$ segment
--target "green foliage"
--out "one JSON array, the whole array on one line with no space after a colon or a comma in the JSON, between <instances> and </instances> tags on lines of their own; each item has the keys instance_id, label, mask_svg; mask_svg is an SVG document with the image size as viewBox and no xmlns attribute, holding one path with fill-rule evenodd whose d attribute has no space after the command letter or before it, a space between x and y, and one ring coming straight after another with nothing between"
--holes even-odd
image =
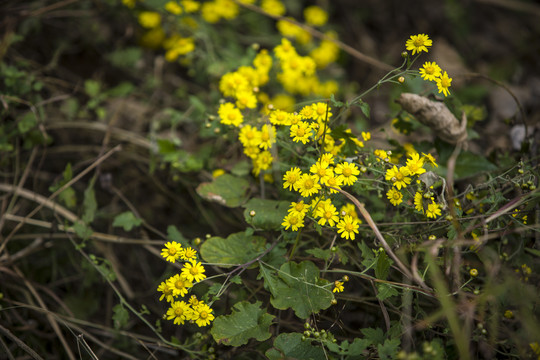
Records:
<instances>
[{"instance_id":1,"label":"green foliage","mask_svg":"<svg viewBox=\"0 0 540 360\"><path fill-rule=\"evenodd\" d=\"M271 360L275 360L288 358L299 359L322 360L326 359L325 354L322 348L318 346L314 346L308 341L302 341L302 334L296 333L281 333L274 341L273 347L267 351L265 355Z\"/></svg>"},{"instance_id":2,"label":"green foliage","mask_svg":"<svg viewBox=\"0 0 540 360\"><path fill-rule=\"evenodd\" d=\"M118 215L114 218L112 226L115 227L121 227L126 231L130 231L135 227L139 227L142 223L142 219L138 218L130 211L126 211Z\"/></svg>"},{"instance_id":3,"label":"green foliage","mask_svg":"<svg viewBox=\"0 0 540 360\"><path fill-rule=\"evenodd\" d=\"M249 182L245 179L233 176L234 175L225 174L215 179L211 182L203 183L197 187L197 193L202 197L209 201L212 201L228 207L237 207L242 205L247 199L247 193L249 186Z\"/></svg>"},{"instance_id":4,"label":"green foliage","mask_svg":"<svg viewBox=\"0 0 540 360\"><path fill-rule=\"evenodd\" d=\"M319 277L319 270L312 262L304 261L299 264L291 261L283 264L279 270L275 271L263 265L260 266L260 273L264 280L266 286L273 296L270 299L271 303L275 308L284 310L292 307L297 317L305 319L311 315L329 307L333 298L332 293L327 286L329 282Z\"/></svg>"},{"instance_id":5,"label":"green foliage","mask_svg":"<svg viewBox=\"0 0 540 360\"><path fill-rule=\"evenodd\" d=\"M280 228L284 217L287 213L290 203L285 201L279 201L263 199L253 198L243 205L244 209L244 217L247 223L256 229L267 230L276 230Z\"/></svg>"},{"instance_id":6,"label":"green foliage","mask_svg":"<svg viewBox=\"0 0 540 360\"><path fill-rule=\"evenodd\" d=\"M218 264L223 267L229 267L235 265L240 265L248 262L254 259L264 251L266 242L265 237L249 235L244 232L240 232L229 235L227 238L216 237L212 237L208 239L202 244L200 252L202 257L206 262L211 263Z\"/></svg>"},{"instance_id":7,"label":"green foliage","mask_svg":"<svg viewBox=\"0 0 540 360\"><path fill-rule=\"evenodd\" d=\"M117 304L112 309L114 314L113 314L112 318L114 326L115 329L119 330L125 327L127 324L129 320L129 313L127 309L121 304Z\"/></svg>"},{"instance_id":8,"label":"green foliage","mask_svg":"<svg viewBox=\"0 0 540 360\"><path fill-rule=\"evenodd\" d=\"M274 316L267 314L265 309L260 308L262 302L257 302L253 304L244 301L237 303L233 306L233 311L231 315L217 317L214 321L214 323L210 332L217 343L233 346L238 346L246 344L249 339L255 339L262 342L270 337L269 327L272 323Z\"/></svg>"}]
</instances>

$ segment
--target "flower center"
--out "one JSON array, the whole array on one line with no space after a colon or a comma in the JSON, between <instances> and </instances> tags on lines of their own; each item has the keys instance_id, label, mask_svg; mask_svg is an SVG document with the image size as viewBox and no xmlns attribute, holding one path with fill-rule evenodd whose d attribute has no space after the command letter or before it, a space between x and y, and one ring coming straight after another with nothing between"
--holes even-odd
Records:
<instances>
[{"instance_id":1,"label":"flower center","mask_svg":"<svg viewBox=\"0 0 540 360\"><path fill-rule=\"evenodd\" d=\"M177 280L175 283L175 287L179 289L183 288L184 286L184 281L182 280Z\"/></svg>"},{"instance_id":2,"label":"flower center","mask_svg":"<svg viewBox=\"0 0 540 360\"><path fill-rule=\"evenodd\" d=\"M199 315L201 319L206 319L208 317L208 313L205 311L201 311Z\"/></svg>"},{"instance_id":3,"label":"flower center","mask_svg":"<svg viewBox=\"0 0 540 360\"><path fill-rule=\"evenodd\" d=\"M314 185L314 183L312 179L307 179L304 184L304 187L308 189L311 189Z\"/></svg>"},{"instance_id":4,"label":"flower center","mask_svg":"<svg viewBox=\"0 0 540 360\"><path fill-rule=\"evenodd\" d=\"M181 317L183 313L183 309L179 307L177 307L174 311L175 315L179 317L180 315Z\"/></svg>"},{"instance_id":5,"label":"flower center","mask_svg":"<svg viewBox=\"0 0 540 360\"><path fill-rule=\"evenodd\" d=\"M343 173L344 176L348 177L352 175L352 170L349 168L344 168L342 173Z\"/></svg>"}]
</instances>

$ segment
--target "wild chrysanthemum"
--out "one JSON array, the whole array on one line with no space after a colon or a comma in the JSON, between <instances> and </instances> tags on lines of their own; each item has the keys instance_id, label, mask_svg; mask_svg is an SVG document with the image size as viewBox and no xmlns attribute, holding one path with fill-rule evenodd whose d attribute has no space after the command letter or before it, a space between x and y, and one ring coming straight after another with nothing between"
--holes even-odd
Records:
<instances>
[{"instance_id":1,"label":"wild chrysanthemum","mask_svg":"<svg viewBox=\"0 0 540 360\"><path fill-rule=\"evenodd\" d=\"M307 174L303 174L298 182L298 190L303 197L308 197L318 193L321 188L320 184L318 182L318 177L314 175Z\"/></svg>"},{"instance_id":2,"label":"wild chrysanthemum","mask_svg":"<svg viewBox=\"0 0 540 360\"><path fill-rule=\"evenodd\" d=\"M309 141L312 134L312 131L308 123L301 121L298 122L298 123L291 126L290 129L290 136L294 142L302 142L302 144L306 144Z\"/></svg>"},{"instance_id":3,"label":"wild chrysanthemum","mask_svg":"<svg viewBox=\"0 0 540 360\"><path fill-rule=\"evenodd\" d=\"M371 138L371 133L369 132L361 132L361 135L364 141L369 141Z\"/></svg>"},{"instance_id":4,"label":"wild chrysanthemum","mask_svg":"<svg viewBox=\"0 0 540 360\"><path fill-rule=\"evenodd\" d=\"M298 187L298 182L302 175L300 168L294 167L287 171L283 177L283 188L286 189L288 188L290 191L293 187L295 191Z\"/></svg>"},{"instance_id":5,"label":"wild chrysanthemum","mask_svg":"<svg viewBox=\"0 0 540 360\"><path fill-rule=\"evenodd\" d=\"M325 11L321 8L315 5L313 5L305 8L303 12L307 24L314 26L320 26L325 25L328 19L328 15L326 11Z\"/></svg>"},{"instance_id":6,"label":"wild chrysanthemum","mask_svg":"<svg viewBox=\"0 0 540 360\"><path fill-rule=\"evenodd\" d=\"M289 123L290 113L287 112L282 110L277 109L271 112L269 117L269 121L274 125L288 125Z\"/></svg>"},{"instance_id":7,"label":"wild chrysanthemum","mask_svg":"<svg viewBox=\"0 0 540 360\"><path fill-rule=\"evenodd\" d=\"M190 261L185 263L183 269L182 267L182 271L181 275L191 282L196 281L194 282L199 282L205 279L206 275L204 274L205 270L202 264L202 263L196 261L196 260L192 260Z\"/></svg>"},{"instance_id":8,"label":"wild chrysanthemum","mask_svg":"<svg viewBox=\"0 0 540 360\"><path fill-rule=\"evenodd\" d=\"M243 116L239 109L235 107L235 105L227 102L220 105L218 110L218 114L220 118L221 123L228 125L232 125L238 127L243 121Z\"/></svg>"},{"instance_id":9,"label":"wild chrysanthemum","mask_svg":"<svg viewBox=\"0 0 540 360\"><path fill-rule=\"evenodd\" d=\"M260 131L256 128L249 125L245 125L240 129L239 136L239 140L245 148L246 147L253 146L257 146L260 144L261 140L261 135Z\"/></svg>"},{"instance_id":10,"label":"wild chrysanthemum","mask_svg":"<svg viewBox=\"0 0 540 360\"><path fill-rule=\"evenodd\" d=\"M172 302L174 299L173 292L173 288L166 282L161 282L157 289L158 292L162 292L162 294L159 299L161 301L165 298L167 302Z\"/></svg>"},{"instance_id":11,"label":"wild chrysanthemum","mask_svg":"<svg viewBox=\"0 0 540 360\"><path fill-rule=\"evenodd\" d=\"M272 65L272 57L268 54L268 50L266 49L262 49L255 57L253 61L253 64L258 72L262 72L266 73L267 72L271 69Z\"/></svg>"},{"instance_id":12,"label":"wild chrysanthemum","mask_svg":"<svg viewBox=\"0 0 540 360\"><path fill-rule=\"evenodd\" d=\"M344 283L340 281L335 281L334 284L334 290L333 288L332 292L337 293L342 292L344 289Z\"/></svg>"},{"instance_id":13,"label":"wild chrysanthemum","mask_svg":"<svg viewBox=\"0 0 540 360\"><path fill-rule=\"evenodd\" d=\"M403 194L399 191L394 188L392 188L386 193L387 197L391 203L395 206L399 205L403 200Z\"/></svg>"},{"instance_id":14,"label":"wild chrysanthemum","mask_svg":"<svg viewBox=\"0 0 540 360\"><path fill-rule=\"evenodd\" d=\"M422 78L423 79L429 81L435 81L437 77L441 76L441 68L434 62L425 62L423 66L421 67L419 71Z\"/></svg>"},{"instance_id":15,"label":"wild chrysanthemum","mask_svg":"<svg viewBox=\"0 0 540 360\"><path fill-rule=\"evenodd\" d=\"M193 286L192 282L187 279L183 276L179 274L176 274L170 278L166 281L168 286L170 286L173 290L173 296L175 297L179 296L183 296L187 293L189 288Z\"/></svg>"},{"instance_id":16,"label":"wild chrysanthemum","mask_svg":"<svg viewBox=\"0 0 540 360\"><path fill-rule=\"evenodd\" d=\"M262 149L266 150L272 147L272 144L276 142L276 130L274 126L267 124L266 124L262 126L261 131L261 141L259 145Z\"/></svg>"},{"instance_id":17,"label":"wild chrysanthemum","mask_svg":"<svg viewBox=\"0 0 540 360\"><path fill-rule=\"evenodd\" d=\"M310 167L310 172L317 176L317 177L322 184L327 178L334 176L334 173L333 168L329 167L329 163L325 162L318 161Z\"/></svg>"},{"instance_id":18,"label":"wild chrysanthemum","mask_svg":"<svg viewBox=\"0 0 540 360\"><path fill-rule=\"evenodd\" d=\"M428 153L429 154L422 153L423 157L424 160L428 160L427 161L431 166L438 167L438 163L437 165L435 158L432 155Z\"/></svg>"},{"instance_id":19,"label":"wild chrysanthemum","mask_svg":"<svg viewBox=\"0 0 540 360\"><path fill-rule=\"evenodd\" d=\"M329 187L329 192L332 193L338 193L339 191L334 189L341 189L341 187L343 183L340 178L334 175L332 176L321 179L322 184Z\"/></svg>"},{"instance_id":20,"label":"wild chrysanthemum","mask_svg":"<svg viewBox=\"0 0 540 360\"><path fill-rule=\"evenodd\" d=\"M332 109L325 103L319 102L318 103L312 104L313 112L313 118L314 120L318 120L323 122L331 118L332 114L330 110Z\"/></svg>"},{"instance_id":21,"label":"wild chrysanthemum","mask_svg":"<svg viewBox=\"0 0 540 360\"><path fill-rule=\"evenodd\" d=\"M190 306L186 302L182 301L178 301L171 303L171 307L167 310L167 320L171 320L174 319L174 324L179 325L183 324L187 320L191 320L193 316L193 312Z\"/></svg>"},{"instance_id":22,"label":"wild chrysanthemum","mask_svg":"<svg viewBox=\"0 0 540 360\"><path fill-rule=\"evenodd\" d=\"M435 79L439 91L437 92L441 93L441 92L446 96L450 94L449 90L448 89L451 85L452 78L449 77L446 71L443 71L445 72L441 74L441 76Z\"/></svg>"},{"instance_id":23,"label":"wild chrysanthemum","mask_svg":"<svg viewBox=\"0 0 540 360\"><path fill-rule=\"evenodd\" d=\"M254 171L255 175L258 175L261 170L264 170L269 169L272 163L273 159L272 154L268 151L261 151L254 160Z\"/></svg>"},{"instance_id":24,"label":"wild chrysanthemum","mask_svg":"<svg viewBox=\"0 0 540 360\"><path fill-rule=\"evenodd\" d=\"M436 203L432 202L433 203L428 204L428 207L426 211L426 214L428 218L436 218L436 217L441 215L441 212L440 205Z\"/></svg>"},{"instance_id":25,"label":"wild chrysanthemum","mask_svg":"<svg viewBox=\"0 0 540 360\"><path fill-rule=\"evenodd\" d=\"M285 227L286 231L287 230L292 227L292 231L297 231L299 228L304 227L304 218L302 214L301 213L297 213L289 212L284 218L282 223L281 225Z\"/></svg>"},{"instance_id":26,"label":"wild chrysanthemum","mask_svg":"<svg viewBox=\"0 0 540 360\"><path fill-rule=\"evenodd\" d=\"M410 159L407 160L407 167L410 172L410 175L419 175L426 172L427 171L423 168L424 164L424 157L420 158L420 156L418 153L414 153L410 155Z\"/></svg>"},{"instance_id":27,"label":"wild chrysanthemum","mask_svg":"<svg viewBox=\"0 0 540 360\"><path fill-rule=\"evenodd\" d=\"M418 192L415 193L414 197L414 201L415 209L420 212L423 213L424 213L423 197L423 193L418 191Z\"/></svg>"},{"instance_id":28,"label":"wild chrysanthemum","mask_svg":"<svg viewBox=\"0 0 540 360\"><path fill-rule=\"evenodd\" d=\"M197 251L193 249L190 247L186 248L185 248L183 252L182 259L187 261L196 259Z\"/></svg>"},{"instance_id":29,"label":"wild chrysanthemum","mask_svg":"<svg viewBox=\"0 0 540 360\"><path fill-rule=\"evenodd\" d=\"M351 216L350 215L346 215L338 222L337 226L338 230L337 229L338 234L341 234L341 237L347 239L354 240L355 238L355 234L359 234L358 233L359 224L358 221Z\"/></svg>"},{"instance_id":30,"label":"wild chrysanthemum","mask_svg":"<svg viewBox=\"0 0 540 360\"><path fill-rule=\"evenodd\" d=\"M307 213L309 209L309 205L305 204L303 200L302 200L298 202L292 202L289 209L288 208L288 213L298 214L302 217L304 217L306 213Z\"/></svg>"},{"instance_id":31,"label":"wild chrysanthemum","mask_svg":"<svg viewBox=\"0 0 540 360\"><path fill-rule=\"evenodd\" d=\"M324 225L328 222L329 227L330 226L334 226L336 222L340 221L339 220L338 213L334 205L332 204L325 204L323 208L319 208L316 214L316 216L320 218L317 224Z\"/></svg>"},{"instance_id":32,"label":"wild chrysanthemum","mask_svg":"<svg viewBox=\"0 0 540 360\"><path fill-rule=\"evenodd\" d=\"M160 25L161 23L161 15L156 12L144 11L139 14L138 20L140 25L145 28L150 28L148 29L154 28Z\"/></svg>"},{"instance_id":33,"label":"wild chrysanthemum","mask_svg":"<svg viewBox=\"0 0 540 360\"><path fill-rule=\"evenodd\" d=\"M411 182L411 178L409 177L410 173L409 169L406 167L400 167L399 169L394 164L393 168L387 170L385 177L385 179L389 181L399 190L403 187L406 187Z\"/></svg>"},{"instance_id":34,"label":"wild chrysanthemum","mask_svg":"<svg viewBox=\"0 0 540 360\"><path fill-rule=\"evenodd\" d=\"M176 262L176 260L182 256L183 249L181 245L181 244L178 243L174 241L170 242L165 243L165 248L162 249L161 256L163 257L168 261L172 262L172 263Z\"/></svg>"},{"instance_id":35,"label":"wild chrysanthemum","mask_svg":"<svg viewBox=\"0 0 540 360\"><path fill-rule=\"evenodd\" d=\"M348 203L341 207L340 212L340 216L343 217L347 216L348 215L352 217L354 219L358 219L358 214L356 213L356 209L354 205L355 204Z\"/></svg>"},{"instance_id":36,"label":"wild chrysanthemum","mask_svg":"<svg viewBox=\"0 0 540 360\"><path fill-rule=\"evenodd\" d=\"M214 320L214 316L212 313L213 310L206 304L200 302L197 306L193 307L193 312L190 320L191 320L195 321L198 326L201 327L208 325L212 321Z\"/></svg>"},{"instance_id":37,"label":"wild chrysanthemum","mask_svg":"<svg viewBox=\"0 0 540 360\"><path fill-rule=\"evenodd\" d=\"M257 105L257 100L255 94L251 91L243 90L245 91L239 91L235 94L236 100L237 98L236 104L239 109L251 108L252 109L256 107Z\"/></svg>"},{"instance_id":38,"label":"wild chrysanthemum","mask_svg":"<svg viewBox=\"0 0 540 360\"><path fill-rule=\"evenodd\" d=\"M409 38L406 42L406 49L412 51L412 55L416 55L414 54L419 53L422 51L428 52L428 47L432 47L432 40L429 39L428 35L423 34L419 34L417 35L411 35L410 40Z\"/></svg>"},{"instance_id":39,"label":"wild chrysanthemum","mask_svg":"<svg viewBox=\"0 0 540 360\"><path fill-rule=\"evenodd\" d=\"M313 119L314 114L314 110L312 106L306 105L300 111L300 113L299 113L302 118L302 119L306 120Z\"/></svg>"},{"instance_id":40,"label":"wild chrysanthemum","mask_svg":"<svg viewBox=\"0 0 540 360\"><path fill-rule=\"evenodd\" d=\"M344 162L337 165L334 170L338 175L339 180L343 182L343 184L348 185L353 185L357 179L356 175L361 174L358 168L354 163Z\"/></svg>"}]
</instances>

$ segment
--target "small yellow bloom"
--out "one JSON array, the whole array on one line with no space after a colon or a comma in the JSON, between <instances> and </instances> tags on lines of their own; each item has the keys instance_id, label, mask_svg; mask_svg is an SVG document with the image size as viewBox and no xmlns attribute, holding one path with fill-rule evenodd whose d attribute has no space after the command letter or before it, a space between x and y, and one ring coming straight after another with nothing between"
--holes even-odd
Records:
<instances>
[{"instance_id":1,"label":"small yellow bloom","mask_svg":"<svg viewBox=\"0 0 540 360\"><path fill-rule=\"evenodd\" d=\"M446 71L443 72L441 76L435 79L439 91L437 92L441 93L441 92L446 96L450 94L449 90L448 89L451 85L452 78L449 77Z\"/></svg>"},{"instance_id":2,"label":"small yellow bloom","mask_svg":"<svg viewBox=\"0 0 540 360\"><path fill-rule=\"evenodd\" d=\"M432 40L429 39L428 35L423 34L419 34L417 35L411 35L410 40L409 38L406 42L406 49L408 50L412 50L412 55L414 55L418 52L419 53L422 51L428 52L428 47L432 47Z\"/></svg>"},{"instance_id":3,"label":"small yellow bloom","mask_svg":"<svg viewBox=\"0 0 540 360\"><path fill-rule=\"evenodd\" d=\"M311 6L309 6L304 9L304 17L306 21L307 24L315 26L321 26L325 24L328 20L328 15L326 11L325 11L321 8L315 5Z\"/></svg>"},{"instance_id":4,"label":"small yellow bloom","mask_svg":"<svg viewBox=\"0 0 540 360\"><path fill-rule=\"evenodd\" d=\"M334 288L332 292L336 293L343 292L344 290L344 283L340 281L335 281L334 284Z\"/></svg>"}]
</instances>

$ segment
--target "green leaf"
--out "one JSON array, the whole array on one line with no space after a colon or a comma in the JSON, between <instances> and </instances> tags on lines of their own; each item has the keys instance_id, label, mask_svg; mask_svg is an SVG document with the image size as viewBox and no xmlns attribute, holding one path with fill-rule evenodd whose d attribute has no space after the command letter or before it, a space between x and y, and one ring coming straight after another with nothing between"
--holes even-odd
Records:
<instances>
[{"instance_id":1,"label":"green leaf","mask_svg":"<svg viewBox=\"0 0 540 360\"><path fill-rule=\"evenodd\" d=\"M370 105L365 102L359 99L357 103L354 103L354 105L360 108L364 116L368 119L370 118Z\"/></svg>"},{"instance_id":2,"label":"green leaf","mask_svg":"<svg viewBox=\"0 0 540 360\"><path fill-rule=\"evenodd\" d=\"M284 218L287 214L290 202L284 201L269 200L256 198L253 198L246 203L243 207L245 208L244 215L246 222L257 229L270 230L276 230L280 228ZM251 216L251 211L255 211L255 215Z\"/></svg>"},{"instance_id":3,"label":"green leaf","mask_svg":"<svg viewBox=\"0 0 540 360\"><path fill-rule=\"evenodd\" d=\"M326 261L332 256L331 250L330 249L326 249L314 248L313 249L309 249L305 251L315 257L323 260Z\"/></svg>"},{"instance_id":4,"label":"green leaf","mask_svg":"<svg viewBox=\"0 0 540 360\"><path fill-rule=\"evenodd\" d=\"M97 204L93 187L94 183L95 182L91 181L88 186L86 190L84 191L83 210L82 220L87 224L91 223L94 219L97 208Z\"/></svg>"},{"instance_id":5,"label":"green leaf","mask_svg":"<svg viewBox=\"0 0 540 360\"><path fill-rule=\"evenodd\" d=\"M455 169L455 179L461 179L474 176L484 172L494 171L497 170L497 166L490 162L483 156L479 155L466 151L460 154L457 159Z\"/></svg>"},{"instance_id":6,"label":"green leaf","mask_svg":"<svg viewBox=\"0 0 540 360\"><path fill-rule=\"evenodd\" d=\"M211 182L200 184L196 190L198 194L206 200L215 202L228 207L237 207L243 204L248 199L246 194L249 187L249 182L245 179L228 174L225 174L215 179Z\"/></svg>"},{"instance_id":7,"label":"green leaf","mask_svg":"<svg viewBox=\"0 0 540 360\"><path fill-rule=\"evenodd\" d=\"M357 243L357 245L361 251L362 255L362 259L361 264L368 269L372 267L375 263L376 259L373 253L372 249L367 246L364 241L360 241L362 242Z\"/></svg>"},{"instance_id":8,"label":"green leaf","mask_svg":"<svg viewBox=\"0 0 540 360\"><path fill-rule=\"evenodd\" d=\"M127 211L116 216L113 222L112 226L115 227L121 227L126 231L130 231L133 227L137 227L141 225L142 224L142 220L136 217L135 216L131 211Z\"/></svg>"},{"instance_id":9,"label":"green leaf","mask_svg":"<svg viewBox=\"0 0 540 360\"><path fill-rule=\"evenodd\" d=\"M222 267L229 267L236 265L244 264L254 259L265 250L265 238L258 236L248 236L243 232L230 234L227 238L216 237L212 237L206 240L202 245L200 250L200 254L205 261L209 263L216 264Z\"/></svg>"},{"instance_id":10,"label":"green leaf","mask_svg":"<svg viewBox=\"0 0 540 360\"><path fill-rule=\"evenodd\" d=\"M395 296L399 295L399 292L393 287L387 284L382 283L377 285L378 291L377 298L382 301L393 296Z\"/></svg>"},{"instance_id":11,"label":"green leaf","mask_svg":"<svg viewBox=\"0 0 540 360\"><path fill-rule=\"evenodd\" d=\"M142 57L143 52L141 48L133 46L134 47L129 47L118 49L113 52L106 55L105 58L115 66L121 68L134 68L136 64Z\"/></svg>"},{"instance_id":12,"label":"green leaf","mask_svg":"<svg viewBox=\"0 0 540 360\"><path fill-rule=\"evenodd\" d=\"M378 257L377 256L377 261L375 269L375 274L378 279L386 279L388 275L390 266L391 265L390 260L387 255L385 251L380 251Z\"/></svg>"},{"instance_id":13,"label":"green leaf","mask_svg":"<svg viewBox=\"0 0 540 360\"><path fill-rule=\"evenodd\" d=\"M311 314L330 307L333 295L328 287L322 288L330 282L319 278L319 269L311 262L305 261L299 264L293 262L289 262L282 265L278 274L278 278L269 288L272 294L271 303L275 308L283 310L292 308L297 316L302 319L308 318Z\"/></svg>"},{"instance_id":14,"label":"green leaf","mask_svg":"<svg viewBox=\"0 0 540 360\"><path fill-rule=\"evenodd\" d=\"M281 333L274 341L273 348L269 349L265 354L270 360L293 359L300 359L323 360L327 359L321 346L313 346L310 341L302 341L302 334L298 333Z\"/></svg>"},{"instance_id":15,"label":"green leaf","mask_svg":"<svg viewBox=\"0 0 540 360\"><path fill-rule=\"evenodd\" d=\"M376 344L381 344L385 341L385 336L382 330L383 329L377 328L376 329L370 328L365 328L360 330L367 340L371 341L371 343Z\"/></svg>"},{"instance_id":16,"label":"green leaf","mask_svg":"<svg viewBox=\"0 0 540 360\"><path fill-rule=\"evenodd\" d=\"M366 339L355 338L353 342L349 345L348 350L348 356L344 359L349 360L354 360L365 359L362 355L365 350L370 346L372 342L370 340Z\"/></svg>"},{"instance_id":17,"label":"green leaf","mask_svg":"<svg viewBox=\"0 0 540 360\"><path fill-rule=\"evenodd\" d=\"M126 326L129 320L129 312L121 305L123 304L118 304L113 307L113 313L114 313L112 317L114 325L114 328L118 330Z\"/></svg>"},{"instance_id":18,"label":"green leaf","mask_svg":"<svg viewBox=\"0 0 540 360\"><path fill-rule=\"evenodd\" d=\"M36 126L37 122L35 114L32 112L28 112L18 119L17 126L20 133L23 134L29 131L35 126Z\"/></svg>"},{"instance_id":19,"label":"green leaf","mask_svg":"<svg viewBox=\"0 0 540 360\"><path fill-rule=\"evenodd\" d=\"M238 346L246 344L250 338L254 338L259 341L264 341L271 337L269 329L274 317L273 315L267 314L266 310L260 308L261 302L258 301L254 304L244 301L234 305L232 314L227 316L219 316L214 320L212 328L210 332L217 343L233 346Z\"/></svg>"},{"instance_id":20,"label":"green leaf","mask_svg":"<svg viewBox=\"0 0 540 360\"><path fill-rule=\"evenodd\" d=\"M75 223L74 222L73 228L75 232L78 237L84 240L86 240L91 236L93 232L91 228L82 222L80 221Z\"/></svg>"},{"instance_id":21,"label":"green leaf","mask_svg":"<svg viewBox=\"0 0 540 360\"><path fill-rule=\"evenodd\" d=\"M94 98L92 97L96 97L99 94L101 87L99 82L92 80L86 80L84 84L85 91L88 96Z\"/></svg>"},{"instance_id":22,"label":"green leaf","mask_svg":"<svg viewBox=\"0 0 540 360\"><path fill-rule=\"evenodd\" d=\"M400 343L400 339L396 338L397 339L389 339L384 342L384 344L379 344L377 348L378 348L378 350L379 356L381 360L389 360L396 359Z\"/></svg>"}]
</instances>

